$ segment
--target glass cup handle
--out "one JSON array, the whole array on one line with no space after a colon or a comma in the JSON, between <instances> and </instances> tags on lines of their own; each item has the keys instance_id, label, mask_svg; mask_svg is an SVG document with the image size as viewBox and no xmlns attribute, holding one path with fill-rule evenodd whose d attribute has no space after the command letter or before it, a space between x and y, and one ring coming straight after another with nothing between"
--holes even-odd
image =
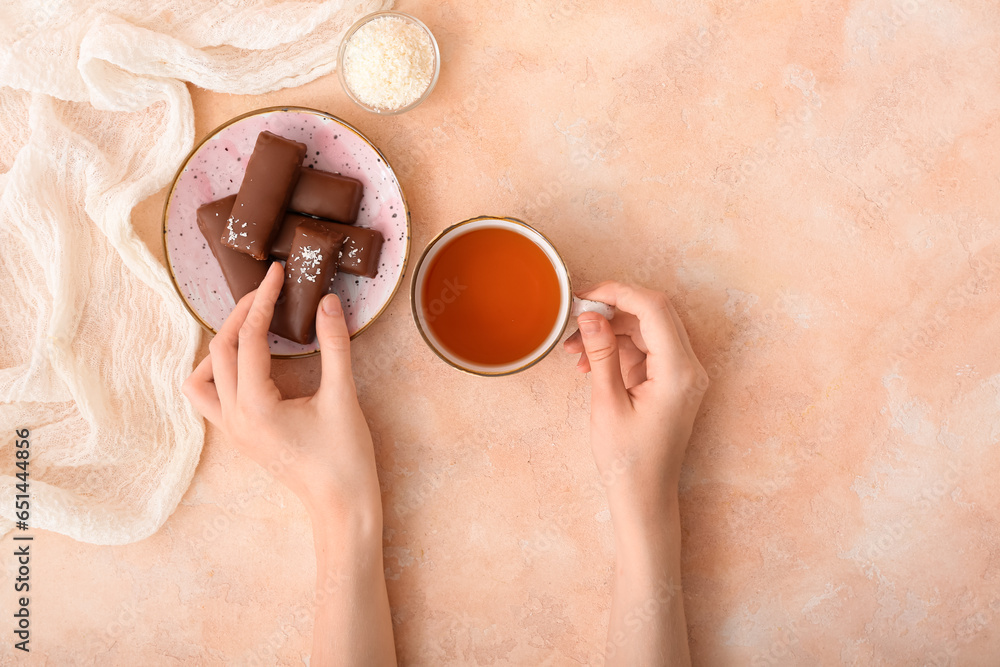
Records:
<instances>
[{"instance_id":1,"label":"glass cup handle","mask_svg":"<svg viewBox=\"0 0 1000 667\"><path fill-rule=\"evenodd\" d=\"M595 312L610 320L614 318L614 307L602 302L582 299L573 295L573 301L570 315L574 319L584 312Z\"/></svg>"}]
</instances>

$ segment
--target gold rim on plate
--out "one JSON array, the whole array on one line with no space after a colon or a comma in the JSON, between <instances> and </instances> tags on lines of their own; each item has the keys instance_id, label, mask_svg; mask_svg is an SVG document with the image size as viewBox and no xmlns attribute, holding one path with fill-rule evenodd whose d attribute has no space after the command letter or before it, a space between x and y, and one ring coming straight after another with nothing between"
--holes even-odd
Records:
<instances>
[{"instance_id":1,"label":"gold rim on plate","mask_svg":"<svg viewBox=\"0 0 1000 667\"><path fill-rule=\"evenodd\" d=\"M168 211L178 179L192 158L204 144L225 128L248 117L275 112L302 112L314 114L330 119L352 132L373 149L393 175L399 188L405 214L406 232L404 254L397 281L385 302L376 314L366 323L351 335L352 341L363 332L381 316L391 303L403 281L409 257L411 237L411 222L410 211L402 184L396 171L386 157L362 132L346 121L330 113L308 107L294 106L275 106L254 110L237 116L216 127L195 145L181 163L170 184L168 193L164 205L162 219L162 237L168 272L171 280L186 309L205 329L214 335L218 332L212 327L196 312L180 288L171 263L167 235ZM313 351L290 354L272 354L272 358L288 359L309 357L319 353L318 349Z\"/></svg>"}]
</instances>

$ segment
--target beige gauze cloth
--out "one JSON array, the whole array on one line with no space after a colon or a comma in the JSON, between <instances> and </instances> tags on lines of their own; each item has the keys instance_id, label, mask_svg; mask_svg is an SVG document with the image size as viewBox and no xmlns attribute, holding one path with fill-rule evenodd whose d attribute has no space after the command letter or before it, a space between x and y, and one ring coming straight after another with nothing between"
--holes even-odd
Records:
<instances>
[{"instance_id":1,"label":"beige gauze cloth","mask_svg":"<svg viewBox=\"0 0 1000 667\"><path fill-rule=\"evenodd\" d=\"M256 94L305 83L335 70L340 37L363 14L391 6L391 0L222 0L5 0L0 5L0 535L12 530L15 518L15 429L30 429L30 527L55 531L85 542L121 545L153 534L172 513L192 479L204 440L204 423L180 392L200 341L201 328L186 311L167 273L130 226L133 206L167 185L194 142L193 106L185 82L224 93Z\"/></svg>"}]
</instances>

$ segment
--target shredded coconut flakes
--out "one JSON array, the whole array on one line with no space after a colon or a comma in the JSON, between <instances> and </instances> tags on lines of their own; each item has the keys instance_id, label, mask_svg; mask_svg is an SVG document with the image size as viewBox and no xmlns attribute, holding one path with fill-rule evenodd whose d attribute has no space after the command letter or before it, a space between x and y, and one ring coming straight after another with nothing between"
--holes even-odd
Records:
<instances>
[{"instance_id":1,"label":"shredded coconut flakes","mask_svg":"<svg viewBox=\"0 0 1000 667\"><path fill-rule=\"evenodd\" d=\"M306 246L300 250L299 255L295 258L300 261L299 268L300 274L297 280L300 284L303 278L311 282L315 282L320 270L321 265L323 260L323 256L320 248L315 248L311 246Z\"/></svg>"},{"instance_id":2,"label":"shredded coconut flakes","mask_svg":"<svg viewBox=\"0 0 1000 667\"><path fill-rule=\"evenodd\" d=\"M238 237L238 236L233 227L233 223L235 222L234 218L230 216L227 221L227 239L229 244L234 244Z\"/></svg>"},{"instance_id":3,"label":"shredded coconut flakes","mask_svg":"<svg viewBox=\"0 0 1000 667\"><path fill-rule=\"evenodd\" d=\"M399 109L416 101L430 85L434 69L434 49L429 36L422 28L402 18L387 16L371 20L353 34L345 50L343 68L346 83L355 96L369 106L385 110Z\"/></svg>"}]
</instances>

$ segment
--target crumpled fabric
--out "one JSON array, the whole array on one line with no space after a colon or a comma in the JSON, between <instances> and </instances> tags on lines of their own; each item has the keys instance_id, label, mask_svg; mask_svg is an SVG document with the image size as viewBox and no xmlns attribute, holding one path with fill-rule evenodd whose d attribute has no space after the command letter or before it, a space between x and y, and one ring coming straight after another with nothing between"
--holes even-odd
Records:
<instances>
[{"instance_id":1,"label":"crumpled fabric","mask_svg":"<svg viewBox=\"0 0 1000 667\"><path fill-rule=\"evenodd\" d=\"M191 369L202 331L178 297L168 273L134 232L130 213L136 204L166 186L195 141L192 104L185 82L222 93L255 94L300 85L334 71L341 36L361 15L390 7L391 1L179 1L7 0L0 9L0 269L0 534L14 528L16 483L15 429L29 429L30 527L55 531L85 542L120 545L154 534L176 507L194 475L204 438L204 422L179 391Z\"/></svg>"}]
</instances>

